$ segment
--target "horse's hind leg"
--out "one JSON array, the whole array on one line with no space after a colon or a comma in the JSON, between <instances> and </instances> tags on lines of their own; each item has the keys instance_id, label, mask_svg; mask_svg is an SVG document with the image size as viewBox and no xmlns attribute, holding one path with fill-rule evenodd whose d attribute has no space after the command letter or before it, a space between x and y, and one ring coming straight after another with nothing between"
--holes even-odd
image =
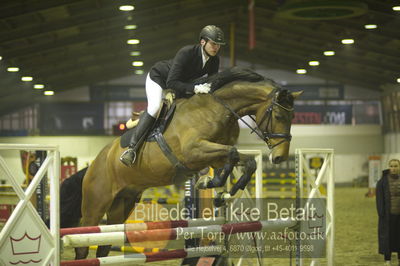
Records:
<instances>
[{"instance_id":1,"label":"horse's hind leg","mask_svg":"<svg viewBox=\"0 0 400 266\"><path fill-rule=\"evenodd\" d=\"M141 192L132 192L131 190L129 194L125 193L122 195L117 195L114 200L110 208L107 212L107 224L120 224L124 223L129 216L135 205L140 200ZM96 252L96 257L107 257L111 248L111 245L106 245L104 246L99 246Z\"/></svg>"},{"instance_id":2,"label":"horse's hind leg","mask_svg":"<svg viewBox=\"0 0 400 266\"><path fill-rule=\"evenodd\" d=\"M92 181L93 176L97 174L97 176L101 175L97 172L97 173L92 174L91 172L89 176L85 176L83 189L82 206L82 213L81 226L93 226L98 225L112 202L112 192L107 188L110 188L110 185L102 179L98 178L96 180ZM80 247L75 249L76 259L83 259L87 257L88 253L88 247Z\"/></svg>"},{"instance_id":3,"label":"horse's hind leg","mask_svg":"<svg viewBox=\"0 0 400 266\"><path fill-rule=\"evenodd\" d=\"M101 204L104 202L98 202L98 205L94 204L91 205L93 205L91 209L85 212L83 212L83 217L81 221L81 226L89 226L98 225L103 217L105 212L105 204ZM89 247L77 247L79 248L75 248L75 260L81 259L85 259L88 255L89 251Z\"/></svg>"},{"instance_id":4,"label":"horse's hind leg","mask_svg":"<svg viewBox=\"0 0 400 266\"><path fill-rule=\"evenodd\" d=\"M103 212L99 211L90 216L86 216L84 215L82 219L81 226L89 226L98 225L102 218L103 218L105 211ZM79 248L75 248L75 260L81 259L85 259L88 255L89 252L89 248L87 247L77 247Z\"/></svg>"}]
</instances>

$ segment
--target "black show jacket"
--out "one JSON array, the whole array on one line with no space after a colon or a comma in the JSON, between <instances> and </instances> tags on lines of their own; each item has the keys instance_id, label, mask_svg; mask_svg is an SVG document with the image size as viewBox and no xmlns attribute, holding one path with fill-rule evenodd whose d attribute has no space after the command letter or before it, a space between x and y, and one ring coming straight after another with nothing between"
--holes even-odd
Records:
<instances>
[{"instance_id":1,"label":"black show jacket","mask_svg":"<svg viewBox=\"0 0 400 266\"><path fill-rule=\"evenodd\" d=\"M194 86L203 82L195 82L195 80L205 75L209 76L217 73L219 68L219 56L209 57L203 69L203 62L201 50L201 44L196 45L191 45L185 46L179 50L173 59L158 62L150 69L150 78L157 83L164 89L170 89L174 90L177 98L187 97L187 95L193 94Z\"/></svg>"}]
</instances>

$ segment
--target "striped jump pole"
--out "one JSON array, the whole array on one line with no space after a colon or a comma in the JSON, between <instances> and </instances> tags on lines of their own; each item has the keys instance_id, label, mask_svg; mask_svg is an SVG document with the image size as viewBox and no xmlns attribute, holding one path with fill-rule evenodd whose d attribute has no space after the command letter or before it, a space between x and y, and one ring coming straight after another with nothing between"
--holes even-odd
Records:
<instances>
[{"instance_id":1,"label":"striped jump pole","mask_svg":"<svg viewBox=\"0 0 400 266\"><path fill-rule=\"evenodd\" d=\"M205 219L203 218L199 219L183 220L170 221L148 222L137 223L121 224L114 225L92 226L87 227L65 228L60 229L60 236L62 237L66 235L82 234L103 233L115 232L138 231L161 229L173 228L182 227L194 227L206 225L212 225L216 224L219 225L225 223L225 217L216 217L214 218Z\"/></svg>"},{"instance_id":2,"label":"striped jump pole","mask_svg":"<svg viewBox=\"0 0 400 266\"><path fill-rule=\"evenodd\" d=\"M182 227L174 228L160 229L135 231L100 233L73 235L66 235L62 238L64 247L83 247L93 245L123 245L127 242L132 243L148 241L173 240L194 238L199 237L205 237L208 233L229 235L238 233L264 231L284 228L285 227L291 227L295 225L297 221L289 220L278 220L265 221L247 222L216 225L207 225L203 226L180 228Z\"/></svg>"},{"instance_id":3,"label":"striped jump pole","mask_svg":"<svg viewBox=\"0 0 400 266\"><path fill-rule=\"evenodd\" d=\"M111 251L125 252L128 253L142 253L155 252L168 251L172 249L158 248L152 248L136 246L112 246L111 249ZM94 246L90 246L89 249L93 250L97 250L98 246L96 245Z\"/></svg>"},{"instance_id":4,"label":"striped jump pole","mask_svg":"<svg viewBox=\"0 0 400 266\"><path fill-rule=\"evenodd\" d=\"M156 252L150 253L141 253L108 257L97 258L68 261L62 261L60 265L63 266L90 266L113 265L135 265L139 263L143 263L159 261L175 259L188 258L207 256L218 255L222 253L225 247L221 246L209 246L207 247L200 247L167 251Z\"/></svg>"}]
</instances>

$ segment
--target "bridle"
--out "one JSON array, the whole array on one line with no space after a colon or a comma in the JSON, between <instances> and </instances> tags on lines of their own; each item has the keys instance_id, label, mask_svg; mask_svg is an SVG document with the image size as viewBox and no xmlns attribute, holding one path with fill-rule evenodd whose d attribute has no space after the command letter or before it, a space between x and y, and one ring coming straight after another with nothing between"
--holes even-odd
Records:
<instances>
[{"instance_id":1,"label":"bridle","mask_svg":"<svg viewBox=\"0 0 400 266\"><path fill-rule=\"evenodd\" d=\"M277 146L286 141L290 142L292 137L290 133L272 133L273 124L272 115L273 111L273 107L276 106L288 112L292 112L295 110L292 108L288 108L282 105L277 102L277 97L279 93L279 89L274 89L269 95L273 94L273 98L270 103L259 123L257 124L256 120L251 116L249 117L255 122L256 126L254 128L249 124L241 117L227 104L220 99L216 95L212 94L211 95L228 110L238 119L242 121L247 127L251 129L251 133L255 132L268 146L269 149L272 149ZM281 138L282 140L275 144L271 144L271 139L275 138ZM260 125L262 125L265 120L267 121L266 130L264 131L260 129Z\"/></svg>"},{"instance_id":2,"label":"bridle","mask_svg":"<svg viewBox=\"0 0 400 266\"><path fill-rule=\"evenodd\" d=\"M252 129L252 132L256 130L260 131L262 135L263 140L265 141L270 149L272 149L277 146L286 141L290 142L292 138L291 134L289 133L272 133L273 123L272 117L273 109L274 105L286 111L291 113L295 109L285 107L277 102L276 100L278 93L275 93L274 98L269 106L266 110L264 114L259 123L259 124L256 123L257 127L257 129ZM263 123L266 119L267 120L266 131L261 131L260 127ZM276 144L272 144L270 140L274 138L282 138L282 140ZM251 117L254 122L257 122L252 117Z\"/></svg>"}]
</instances>

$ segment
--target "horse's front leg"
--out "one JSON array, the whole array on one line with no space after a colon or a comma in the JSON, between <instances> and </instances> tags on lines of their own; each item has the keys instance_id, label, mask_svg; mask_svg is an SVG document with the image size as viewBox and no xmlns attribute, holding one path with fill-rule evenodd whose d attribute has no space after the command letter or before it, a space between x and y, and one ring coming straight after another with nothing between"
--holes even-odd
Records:
<instances>
[{"instance_id":1,"label":"horse's front leg","mask_svg":"<svg viewBox=\"0 0 400 266\"><path fill-rule=\"evenodd\" d=\"M227 180L228 176L232 173L233 169L240 159L240 155L235 147L232 147L229 152L228 155L228 163L226 163L223 167L216 170L215 170L214 174L214 178L205 182L200 182L196 185L196 189L204 189L211 188L220 187L224 186Z\"/></svg>"},{"instance_id":2,"label":"horse's front leg","mask_svg":"<svg viewBox=\"0 0 400 266\"><path fill-rule=\"evenodd\" d=\"M244 161L244 171L242 175L238 180L232 187L229 193L232 197L236 194L239 189L244 190L247 185L250 181L252 176L256 170L257 169L257 165L255 159L251 157L246 156L246 158Z\"/></svg>"},{"instance_id":3,"label":"horse's front leg","mask_svg":"<svg viewBox=\"0 0 400 266\"><path fill-rule=\"evenodd\" d=\"M183 151L183 155L185 159L184 163L188 168L195 169L203 169L204 167L211 166L214 168L218 168L223 167L212 181L207 180L204 182L199 182L196 184L196 188L203 189L210 187L216 187L223 186L225 183L227 178L232 171L234 166L239 160L239 154L237 150L234 146L221 144L204 140L196 142L192 142L192 144L185 147Z\"/></svg>"},{"instance_id":4,"label":"horse's front leg","mask_svg":"<svg viewBox=\"0 0 400 266\"><path fill-rule=\"evenodd\" d=\"M204 140L202 140L197 142L195 141L189 145L185 146L182 152L184 159L184 163L188 168L193 169L202 169L207 166L211 166L215 168L222 167L231 157L231 160L235 160L234 156L238 156L238 152L234 146L221 144Z\"/></svg>"},{"instance_id":5,"label":"horse's front leg","mask_svg":"<svg viewBox=\"0 0 400 266\"><path fill-rule=\"evenodd\" d=\"M228 201L237 193L239 189L244 190L247 185L250 181L252 176L256 170L257 166L255 159L246 155L241 155L241 159L240 161L244 163L244 171L242 175L235 184L234 184L229 192L219 192L218 194L214 199L214 204L217 208L218 207L225 205L227 201Z\"/></svg>"}]
</instances>

